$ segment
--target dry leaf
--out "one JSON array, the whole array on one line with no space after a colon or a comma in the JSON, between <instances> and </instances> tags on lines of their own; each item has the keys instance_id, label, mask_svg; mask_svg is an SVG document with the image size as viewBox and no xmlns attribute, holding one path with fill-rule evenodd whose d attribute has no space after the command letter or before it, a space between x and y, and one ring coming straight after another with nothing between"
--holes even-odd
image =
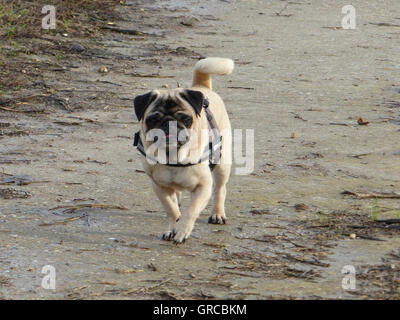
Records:
<instances>
[{"instance_id":1,"label":"dry leaf","mask_svg":"<svg viewBox=\"0 0 400 320\"><path fill-rule=\"evenodd\" d=\"M371 122L365 121L364 121L360 116L357 121L358 124L361 125L367 125Z\"/></svg>"}]
</instances>

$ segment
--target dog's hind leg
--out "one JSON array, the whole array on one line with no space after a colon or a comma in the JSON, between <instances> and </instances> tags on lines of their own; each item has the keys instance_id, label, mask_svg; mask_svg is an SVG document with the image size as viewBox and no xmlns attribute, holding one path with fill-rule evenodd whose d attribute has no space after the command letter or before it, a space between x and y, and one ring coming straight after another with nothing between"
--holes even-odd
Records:
<instances>
[{"instance_id":1,"label":"dog's hind leg","mask_svg":"<svg viewBox=\"0 0 400 320\"><path fill-rule=\"evenodd\" d=\"M164 188L157 185L153 182L153 188L155 192L162 204L168 216L169 223L168 230L162 234L162 240L170 240L174 237L173 230L175 229L176 223L180 216L180 212L178 202L178 196L174 190L169 188Z\"/></svg>"},{"instance_id":2,"label":"dog's hind leg","mask_svg":"<svg viewBox=\"0 0 400 320\"><path fill-rule=\"evenodd\" d=\"M213 206L212 213L208 220L208 223L215 224L225 224L227 219L226 220L225 207L226 189L226 185L229 179L231 164L217 164L214 168L213 173L214 183L213 202Z\"/></svg>"}]
</instances>

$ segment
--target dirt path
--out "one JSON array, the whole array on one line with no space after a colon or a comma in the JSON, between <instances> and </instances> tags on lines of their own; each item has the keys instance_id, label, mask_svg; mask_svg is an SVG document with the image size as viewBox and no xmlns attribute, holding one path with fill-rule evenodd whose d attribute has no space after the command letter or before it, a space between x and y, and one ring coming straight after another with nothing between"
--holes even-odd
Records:
<instances>
[{"instance_id":1,"label":"dirt path","mask_svg":"<svg viewBox=\"0 0 400 320\"><path fill-rule=\"evenodd\" d=\"M18 104L0 106L10 109L45 111L37 113L0 111L0 165L4 170L0 177L0 297L8 299L108 299L255 298L399 298L399 223L389 224L378 220L399 217L399 199L359 199L360 194L344 195L343 190L358 193L398 193L400 185L399 68L400 4L394 0L379 6L371 2L353 1L357 14L357 30L341 30L341 5L312 0L292 2L284 9L285 1L212 1L205 8L196 1L129 1L122 7L124 19L108 26L126 31L104 30L96 40L56 38L67 48L62 57L29 54L26 61L48 61L51 67L41 70L39 79L44 82L47 96L26 97ZM153 194L148 180L141 170L138 153L132 148L132 135L137 126L132 117L132 101L135 95L154 88L190 85L193 64L203 56L225 56L235 59L237 69L227 78L214 78L214 88L224 99L229 111L233 127L237 129L255 129L255 171L246 177L232 174L227 201L228 226L207 225L208 207L197 222L191 239L179 247L159 239L166 221L164 212ZM341 268L352 264L357 272L356 290L343 290ZM40 288L45 264L56 268L56 291ZM362 126L356 122L359 117L371 123ZM104 204L103 208L82 205ZM109 72L99 73L103 65ZM28 94L43 94L32 89Z\"/></svg>"}]
</instances>

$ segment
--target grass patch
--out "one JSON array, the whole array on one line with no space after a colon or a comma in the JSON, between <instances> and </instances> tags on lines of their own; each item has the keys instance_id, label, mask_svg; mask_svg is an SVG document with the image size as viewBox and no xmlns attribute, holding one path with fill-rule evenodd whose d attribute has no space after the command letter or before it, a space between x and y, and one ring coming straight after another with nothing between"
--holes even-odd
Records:
<instances>
[{"instance_id":1,"label":"grass patch","mask_svg":"<svg viewBox=\"0 0 400 320\"><path fill-rule=\"evenodd\" d=\"M41 13L43 6L51 4L55 6L56 10L56 29L49 32L54 33L67 33L77 36L90 36L98 30L100 23L109 19L116 19L116 14L114 8L121 3L119 0L55 0L51 1L45 0L36 0L28 1L16 0L12 1L8 0L0 0L0 39L4 39L12 40L16 38L28 38L37 37L49 31L42 29L42 20L46 15Z\"/></svg>"},{"instance_id":2,"label":"grass patch","mask_svg":"<svg viewBox=\"0 0 400 320\"><path fill-rule=\"evenodd\" d=\"M376 198L372 207L371 208L371 220L374 221L379 218L379 217L381 214L381 209L378 202L378 198Z\"/></svg>"},{"instance_id":3,"label":"grass patch","mask_svg":"<svg viewBox=\"0 0 400 320\"><path fill-rule=\"evenodd\" d=\"M41 67L40 62L35 65L28 63L25 55L52 56L56 62L64 60L70 46L70 41L75 38L94 38L98 35L101 25L107 21L119 19L115 9L121 4L119 0L20 0L0 0L0 87L2 97L6 94L11 95L20 90L30 88L41 79L38 71ZM42 14L42 8L46 5L54 5L56 9L56 30L42 29L42 20L48 13ZM55 35L68 33L68 37L62 37L63 42L58 40Z\"/></svg>"},{"instance_id":4,"label":"grass patch","mask_svg":"<svg viewBox=\"0 0 400 320\"><path fill-rule=\"evenodd\" d=\"M389 215L394 216L395 216L398 218L400 218L400 210L394 209L390 209L382 210L385 209L381 207L379 203L378 199L377 197L374 201L374 202L370 209L371 215L371 219L373 222L380 218L383 213L387 216Z\"/></svg>"},{"instance_id":5,"label":"grass patch","mask_svg":"<svg viewBox=\"0 0 400 320\"><path fill-rule=\"evenodd\" d=\"M315 213L321 224L322 223L329 223L327 224L331 223L331 215L330 213L326 213L323 211L320 210Z\"/></svg>"}]
</instances>

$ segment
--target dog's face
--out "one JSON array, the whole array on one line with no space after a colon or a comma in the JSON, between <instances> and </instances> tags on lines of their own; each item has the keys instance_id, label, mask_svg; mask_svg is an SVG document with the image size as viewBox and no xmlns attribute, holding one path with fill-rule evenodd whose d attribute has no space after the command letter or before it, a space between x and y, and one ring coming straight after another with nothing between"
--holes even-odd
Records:
<instances>
[{"instance_id":1,"label":"dog's face","mask_svg":"<svg viewBox=\"0 0 400 320\"><path fill-rule=\"evenodd\" d=\"M204 97L202 93L198 91L190 90L177 89L160 92L155 90L148 93L136 97L134 101L134 106L136 117L142 124L141 129L145 136L150 130L157 129L163 131L163 138L168 146L171 142L177 142L178 147L186 143L189 138L190 130L197 130L197 124L200 118L201 113L204 101Z\"/></svg>"}]
</instances>

